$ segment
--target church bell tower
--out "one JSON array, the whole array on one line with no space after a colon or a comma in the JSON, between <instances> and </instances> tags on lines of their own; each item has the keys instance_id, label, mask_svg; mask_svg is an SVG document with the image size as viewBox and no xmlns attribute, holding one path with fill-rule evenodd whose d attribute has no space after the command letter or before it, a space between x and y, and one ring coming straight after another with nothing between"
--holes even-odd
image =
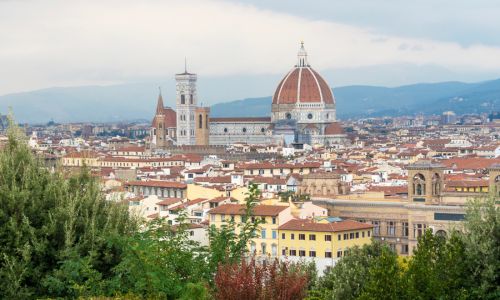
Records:
<instances>
[{"instance_id":1,"label":"church bell tower","mask_svg":"<svg viewBox=\"0 0 500 300\"><path fill-rule=\"evenodd\" d=\"M192 73L187 72L187 67L184 72L175 75L176 83L176 101L177 123L177 145L195 145L196 143L195 131L196 127L195 116L197 104L197 91L196 87L197 75Z\"/></svg>"}]
</instances>

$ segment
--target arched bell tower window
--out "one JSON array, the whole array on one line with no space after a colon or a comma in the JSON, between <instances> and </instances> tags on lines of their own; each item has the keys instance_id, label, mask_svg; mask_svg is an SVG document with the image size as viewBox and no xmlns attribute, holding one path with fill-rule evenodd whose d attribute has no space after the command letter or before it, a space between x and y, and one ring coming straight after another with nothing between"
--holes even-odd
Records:
<instances>
[{"instance_id":1,"label":"arched bell tower window","mask_svg":"<svg viewBox=\"0 0 500 300\"><path fill-rule=\"evenodd\" d=\"M185 96L183 93L181 96L181 104L185 104Z\"/></svg>"},{"instance_id":2,"label":"arched bell tower window","mask_svg":"<svg viewBox=\"0 0 500 300\"><path fill-rule=\"evenodd\" d=\"M291 113L286 113L286 119L291 119L292 116Z\"/></svg>"},{"instance_id":3,"label":"arched bell tower window","mask_svg":"<svg viewBox=\"0 0 500 300\"><path fill-rule=\"evenodd\" d=\"M418 196L425 195L426 188L425 181L425 177L421 174L416 174L413 178L413 194Z\"/></svg>"},{"instance_id":4,"label":"arched bell tower window","mask_svg":"<svg viewBox=\"0 0 500 300\"><path fill-rule=\"evenodd\" d=\"M199 129L202 129L203 127L202 113L201 115L200 113L199 118Z\"/></svg>"}]
</instances>

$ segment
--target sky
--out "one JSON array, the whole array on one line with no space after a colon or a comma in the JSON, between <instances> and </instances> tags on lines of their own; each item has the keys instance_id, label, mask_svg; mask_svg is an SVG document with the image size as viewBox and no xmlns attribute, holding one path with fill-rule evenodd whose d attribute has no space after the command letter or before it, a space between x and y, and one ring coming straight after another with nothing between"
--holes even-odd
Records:
<instances>
[{"instance_id":1,"label":"sky","mask_svg":"<svg viewBox=\"0 0 500 300\"><path fill-rule=\"evenodd\" d=\"M480 81L500 78L500 3L496 1L467 1L333 0L243 0L237 1L185 0L181 1L141 0L0 0L0 95L53 87L122 84L140 82L158 82L173 94L173 74L183 71L186 57L189 71L199 74L200 85L206 90L208 103L239 98L271 95L280 78L294 65L300 41L304 40L311 65L325 77L332 87L359 84L393 86L422 82L455 81Z\"/></svg>"}]
</instances>

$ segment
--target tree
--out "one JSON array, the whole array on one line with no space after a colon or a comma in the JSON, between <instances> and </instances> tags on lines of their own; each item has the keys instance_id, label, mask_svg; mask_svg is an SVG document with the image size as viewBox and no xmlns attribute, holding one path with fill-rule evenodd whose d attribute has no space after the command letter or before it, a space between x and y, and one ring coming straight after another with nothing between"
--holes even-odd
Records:
<instances>
[{"instance_id":1,"label":"tree","mask_svg":"<svg viewBox=\"0 0 500 300\"><path fill-rule=\"evenodd\" d=\"M401 299L406 292L406 290L401 279L402 273L397 258L397 254L385 246L381 248L381 254L374 259L369 267L367 275L367 279L365 283L361 294L359 298L364 300L373 299Z\"/></svg>"},{"instance_id":2,"label":"tree","mask_svg":"<svg viewBox=\"0 0 500 300\"><path fill-rule=\"evenodd\" d=\"M464 223L464 234L461 236L464 244L464 251L463 255L467 270L462 276L466 277L468 282L471 286L469 287L471 298L480 299L500 299L500 208L496 202L495 195L488 198L477 198L469 201L466 212L466 219Z\"/></svg>"},{"instance_id":3,"label":"tree","mask_svg":"<svg viewBox=\"0 0 500 300\"><path fill-rule=\"evenodd\" d=\"M117 265L120 259L120 249L108 241L134 231L137 225L129 219L127 208L105 201L100 191L99 182L84 171L76 177L64 178L59 172L51 173L45 167L42 161L33 155L27 145L26 137L11 121L8 134L8 143L0 153L0 298L16 299L42 296L61 297L74 297L96 293L101 286L102 280L110 276L112 268Z\"/></svg>"},{"instance_id":4,"label":"tree","mask_svg":"<svg viewBox=\"0 0 500 300\"><path fill-rule=\"evenodd\" d=\"M303 299L306 291L308 282L307 271L297 264L291 264L287 262L281 262L276 259L271 263L258 263L253 255L249 261L243 260L238 263L220 264L215 277L215 284L216 288L215 297L219 300L231 300L236 299L247 300L282 300Z\"/></svg>"},{"instance_id":5,"label":"tree","mask_svg":"<svg viewBox=\"0 0 500 300\"><path fill-rule=\"evenodd\" d=\"M378 259L382 255L383 244L373 241L372 244L361 247L354 247L349 250L349 254L338 261L334 267L325 272L324 276L320 277L314 293L316 297L324 299L355 299L360 296L369 277L369 269L374 264L374 260Z\"/></svg>"},{"instance_id":6,"label":"tree","mask_svg":"<svg viewBox=\"0 0 500 300\"><path fill-rule=\"evenodd\" d=\"M245 205L242 217L244 221L239 223L234 220L230 220L220 228L211 227L209 231L210 247L210 253L208 261L208 270L213 276L220 264L231 264L239 262L248 252L248 245L252 238L257 237L257 232L262 221L258 218L252 218L253 212L253 208L257 205L260 194L260 192L255 184L251 184L245 200Z\"/></svg>"}]
</instances>

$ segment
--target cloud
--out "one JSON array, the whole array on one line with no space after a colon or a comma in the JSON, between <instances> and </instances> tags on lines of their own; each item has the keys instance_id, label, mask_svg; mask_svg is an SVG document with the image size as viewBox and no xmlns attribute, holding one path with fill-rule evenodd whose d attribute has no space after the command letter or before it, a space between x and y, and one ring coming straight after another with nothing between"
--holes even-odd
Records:
<instances>
[{"instance_id":1,"label":"cloud","mask_svg":"<svg viewBox=\"0 0 500 300\"><path fill-rule=\"evenodd\" d=\"M0 94L51 86L117 83L142 80L153 77L164 76L169 79L175 73L183 70L184 56L188 58L188 68L202 76L215 76L237 74L280 74L286 72L294 63L299 40L304 39L309 52L311 64L319 70L335 68L355 68L393 64L435 65L457 72L500 71L500 48L478 44L465 47L458 44L425 39L408 38L374 33L369 29L327 21L317 21L267 10L259 9L254 6L220 1L172 1L150 0L146 1L116 0L100 1L28 0L24 1L0 1L0 83Z\"/></svg>"}]
</instances>

